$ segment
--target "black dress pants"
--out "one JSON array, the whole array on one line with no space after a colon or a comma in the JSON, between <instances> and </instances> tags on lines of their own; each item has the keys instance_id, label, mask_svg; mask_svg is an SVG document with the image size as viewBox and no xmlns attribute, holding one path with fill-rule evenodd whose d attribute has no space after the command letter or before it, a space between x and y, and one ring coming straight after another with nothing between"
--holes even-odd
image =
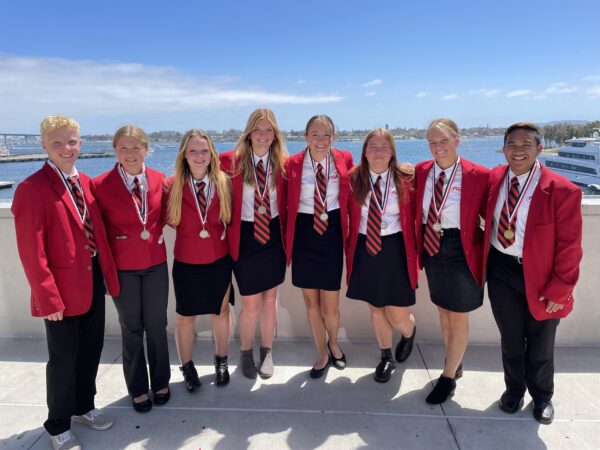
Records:
<instances>
[{"instance_id":1,"label":"black dress pants","mask_svg":"<svg viewBox=\"0 0 600 450\"><path fill-rule=\"evenodd\" d=\"M118 297L113 298L118 313L122 336L123 371L128 391L131 397L136 397L148 393L149 385L144 346L144 333L146 339L150 378L150 388L155 392L167 387L170 379L170 367L166 329L167 323L167 309L169 280L167 262L146 269L140 270L119 270L118 274L121 289Z\"/></svg>"},{"instance_id":2,"label":"black dress pants","mask_svg":"<svg viewBox=\"0 0 600 450\"><path fill-rule=\"evenodd\" d=\"M49 412L44 425L49 434L55 436L70 429L71 416L85 414L94 408L94 397L96 393L95 381L103 345L105 321L105 290L102 272L96 255L92 260L93 280L93 296L90 310L82 315L65 317L60 321L45 321L49 359L46 369L47 401Z\"/></svg>"},{"instance_id":3,"label":"black dress pants","mask_svg":"<svg viewBox=\"0 0 600 450\"><path fill-rule=\"evenodd\" d=\"M556 330L560 319L537 320L531 315L526 298L525 283L522 265L513 257L502 253L491 246L487 269L488 293L494 317L501 335L502 358L506 388L514 397L522 397L527 389L535 402L546 402L551 400L554 388L554 347Z\"/></svg>"}]
</instances>

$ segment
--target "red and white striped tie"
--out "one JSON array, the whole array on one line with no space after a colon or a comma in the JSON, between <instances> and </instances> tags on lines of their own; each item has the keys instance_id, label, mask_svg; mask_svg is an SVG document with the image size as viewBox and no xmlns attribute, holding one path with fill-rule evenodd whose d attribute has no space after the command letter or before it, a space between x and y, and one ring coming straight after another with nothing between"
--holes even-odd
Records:
<instances>
[{"instance_id":1,"label":"red and white striped tie","mask_svg":"<svg viewBox=\"0 0 600 450\"><path fill-rule=\"evenodd\" d=\"M326 210L327 181L323 172L323 166L318 162L317 167L316 179L314 193L314 209L313 228L319 235L323 235L328 227L328 220L322 218Z\"/></svg>"},{"instance_id":2,"label":"red and white striped tie","mask_svg":"<svg viewBox=\"0 0 600 450\"><path fill-rule=\"evenodd\" d=\"M85 202L81 191L78 185L78 176L72 176L67 179L70 185L72 194L80 216L83 220L83 228L89 243L89 250L93 257L96 253L97 247L93 232L93 227L89 213L85 207Z\"/></svg>"},{"instance_id":3,"label":"red and white striped tie","mask_svg":"<svg viewBox=\"0 0 600 450\"><path fill-rule=\"evenodd\" d=\"M268 187L267 188L266 172L262 160L259 160L256 169L257 184L254 195L254 238L260 243L264 245L270 240L270 231L269 226L271 219L271 212ZM266 211L262 214L258 211L262 205ZM264 192L263 200L261 201L260 193Z\"/></svg>"},{"instance_id":4,"label":"red and white striped tie","mask_svg":"<svg viewBox=\"0 0 600 450\"><path fill-rule=\"evenodd\" d=\"M516 214L512 221L509 224L509 218L514 210L519 198L519 183L517 178L515 175L511 180L511 185L508 197L508 210L505 202L502 208L498 228L497 238L504 249L514 244L516 232ZM512 236L510 239L505 236L505 232L509 229L513 231Z\"/></svg>"},{"instance_id":5,"label":"red and white striped tie","mask_svg":"<svg viewBox=\"0 0 600 450\"><path fill-rule=\"evenodd\" d=\"M138 177L134 177L134 187L132 191L134 201L136 205L137 206L141 216L143 217L144 212L143 209L144 207L142 198L141 187Z\"/></svg>"},{"instance_id":6,"label":"red and white striped tie","mask_svg":"<svg viewBox=\"0 0 600 450\"><path fill-rule=\"evenodd\" d=\"M381 235L382 212L377 203L382 204L382 196L380 184L381 184L382 179L379 175L373 189L375 195L372 194L370 199L367 223L366 248L368 252L371 256L375 256L382 250Z\"/></svg>"},{"instance_id":7,"label":"red and white striped tie","mask_svg":"<svg viewBox=\"0 0 600 450\"><path fill-rule=\"evenodd\" d=\"M438 219L436 211L436 206L441 207L443 196L443 186L445 178L445 172L442 171L439 175L435 185L428 213L424 236L424 246L429 256L433 256L438 253L440 248L441 230L437 231L433 229L434 224L438 223Z\"/></svg>"},{"instance_id":8,"label":"red and white striped tie","mask_svg":"<svg viewBox=\"0 0 600 450\"><path fill-rule=\"evenodd\" d=\"M200 211L203 218L206 217L207 202L206 197L204 190L206 183L202 181L200 182L196 182L197 189L197 197L200 208Z\"/></svg>"}]
</instances>

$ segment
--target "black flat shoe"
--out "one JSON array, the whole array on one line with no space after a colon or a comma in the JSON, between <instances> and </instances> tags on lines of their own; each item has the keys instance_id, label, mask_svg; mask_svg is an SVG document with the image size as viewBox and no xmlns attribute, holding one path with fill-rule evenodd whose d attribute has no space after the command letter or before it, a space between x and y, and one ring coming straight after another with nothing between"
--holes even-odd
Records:
<instances>
[{"instance_id":1,"label":"black flat shoe","mask_svg":"<svg viewBox=\"0 0 600 450\"><path fill-rule=\"evenodd\" d=\"M391 348L387 349L381 349L381 361L377 366L374 375L374 381L381 383L385 383L389 381L394 370L396 366L393 356L391 352Z\"/></svg>"},{"instance_id":2,"label":"black flat shoe","mask_svg":"<svg viewBox=\"0 0 600 450\"><path fill-rule=\"evenodd\" d=\"M183 365L179 368L184 378L184 383L185 381L186 388L189 392L193 392L196 388L201 386L201 383L198 377L198 375L194 365L193 361L190 361Z\"/></svg>"},{"instance_id":3,"label":"black flat shoe","mask_svg":"<svg viewBox=\"0 0 600 450\"><path fill-rule=\"evenodd\" d=\"M332 357L328 356L328 360L324 367L320 369L316 369L315 367L312 368L310 372L310 378L317 379L322 377L325 373L329 367L331 363L331 358Z\"/></svg>"},{"instance_id":4,"label":"black flat shoe","mask_svg":"<svg viewBox=\"0 0 600 450\"><path fill-rule=\"evenodd\" d=\"M346 359L345 355L341 349L340 347L340 351L342 352L342 356L340 358L336 358L333 354L331 350L331 348L328 340L327 345L329 352L330 358L334 367L339 370L343 370L346 366Z\"/></svg>"},{"instance_id":5,"label":"black flat shoe","mask_svg":"<svg viewBox=\"0 0 600 450\"><path fill-rule=\"evenodd\" d=\"M153 399L154 404L159 405L163 405L167 403L170 399L170 389L165 393L155 393Z\"/></svg>"},{"instance_id":6,"label":"black flat shoe","mask_svg":"<svg viewBox=\"0 0 600 450\"><path fill-rule=\"evenodd\" d=\"M448 378L442 375L441 375L438 380L434 388L426 398L426 402L430 404L441 404L454 395L456 387L456 383L455 378Z\"/></svg>"},{"instance_id":7,"label":"black flat shoe","mask_svg":"<svg viewBox=\"0 0 600 450\"><path fill-rule=\"evenodd\" d=\"M152 408L152 402L149 398L141 402L135 402L132 398L132 403L134 410L140 413L144 413L150 411Z\"/></svg>"},{"instance_id":8,"label":"black flat shoe","mask_svg":"<svg viewBox=\"0 0 600 450\"><path fill-rule=\"evenodd\" d=\"M534 402L533 413L535 420L542 424L550 424L553 422L554 414L554 410L553 406L551 402Z\"/></svg>"},{"instance_id":9,"label":"black flat shoe","mask_svg":"<svg viewBox=\"0 0 600 450\"><path fill-rule=\"evenodd\" d=\"M223 386L229 383L230 375L228 369L228 356L221 356L215 355L214 359L215 373L215 385L219 386Z\"/></svg>"},{"instance_id":10,"label":"black flat shoe","mask_svg":"<svg viewBox=\"0 0 600 450\"><path fill-rule=\"evenodd\" d=\"M415 324L412 335L409 339L402 336L400 341L397 345L395 351L395 355L396 361L400 362L404 362L410 355L412 353L414 341L416 334L416 326Z\"/></svg>"},{"instance_id":11,"label":"black flat shoe","mask_svg":"<svg viewBox=\"0 0 600 450\"><path fill-rule=\"evenodd\" d=\"M455 373L455 377L454 378L455 381L461 378L462 378L463 374L463 366L462 362L461 362L458 367Z\"/></svg>"},{"instance_id":12,"label":"black flat shoe","mask_svg":"<svg viewBox=\"0 0 600 450\"><path fill-rule=\"evenodd\" d=\"M522 408L524 404L524 400L523 396L514 395L506 390L502 395L499 402L499 406L502 411L508 414L514 414Z\"/></svg>"}]
</instances>

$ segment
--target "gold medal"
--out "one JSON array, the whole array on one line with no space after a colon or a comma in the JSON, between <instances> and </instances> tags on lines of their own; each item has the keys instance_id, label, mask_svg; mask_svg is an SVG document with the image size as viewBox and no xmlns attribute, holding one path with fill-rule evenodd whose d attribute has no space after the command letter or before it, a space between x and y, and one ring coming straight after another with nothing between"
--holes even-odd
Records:
<instances>
[{"instance_id":1,"label":"gold medal","mask_svg":"<svg viewBox=\"0 0 600 450\"><path fill-rule=\"evenodd\" d=\"M442 230L442 227L440 223L439 222L435 222L432 227L434 231L439 232L443 231Z\"/></svg>"},{"instance_id":2,"label":"gold medal","mask_svg":"<svg viewBox=\"0 0 600 450\"><path fill-rule=\"evenodd\" d=\"M325 212L323 212L320 216L320 220L324 222L328 220L328 214Z\"/></svg>"},{"instance_id":3,"label":"gold medal","mask_svg":"<svg viewBox=\"0 0 600 450\"><path fill-rule=\"evenodd\" d=\"M146 240L149 239L150 235L150 233L145 229L141 232L140 236L142 240Z\"/></svg>"},{"instance_id":4,"label":"gold medal","mask_svg":"<svg viewBox=\"0 0 600 450\"><path fill-rule=\"evenodd\" d=\"M199 234L200 238L203 239L208 239L206 238L210 237L209 233L206 229L202 229Z\"/></svg>"},{"instance_id":5,"label":"gold medal","mask_svg":"<svg viewBox=\"0 0 600 450\"><path fill-rule=\"evenodd\" d=\"M504 237L508 240L513 240L515 236L515 232L511 229L510 228L503 232Z\"/></svg>"}]
</instances>

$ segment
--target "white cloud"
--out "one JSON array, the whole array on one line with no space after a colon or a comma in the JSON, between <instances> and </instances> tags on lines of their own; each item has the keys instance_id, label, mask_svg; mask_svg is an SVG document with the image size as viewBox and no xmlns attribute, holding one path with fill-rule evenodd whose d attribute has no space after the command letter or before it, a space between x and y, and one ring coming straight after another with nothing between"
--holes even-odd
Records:
<instances>
[{"instance_id":1,"label":"white cloud","mask_svg":"<svg viewBox=\"0 0 600 450\"><path fill-rule=\"evenodd\" d=\"M596 85L586 90L586 93L588 97L592 99L596 99L600 98L600 85Z\"/></svg>"},{"instance_id":2,"label":"white cloud","mask_svg":"<svg viewBox=\"0 0 600 450\"><path fill-rule=\"evenodd\" d=\"M500 94L500 89L494 88L490 89L486 88L480 88L482 89L473 90L469 91L469 94L476 95L481 95L487 98L491 98L496 96L499 92Z\"/></svg>"},{"instance_id":3,"label":"white cloud","mask_svg":"<svg viewBox=\"0 0 600 450\"><path fill-rule=\"evenodd\" d=\"M430 92L424 91L420 92L415 95L415 98L421 98L426 97L430 95Z\"/></svg>"},{"instance_id":4,"label":"white cloud","mask_svg":"<svg viewBox=\"0 0 600 450\"><path fill-rule=\"evenodd\" d=\"M568 83L563 82L559 82L553 84L545 90L545 93L550 95L555 94L569 94L574 92L578 90L578 87L576 86L571 87L566 84Z\"/></svg>"},{"instance_id":5,"label":"white cloud","mask_svg":"<svg viewBox=\"0 0 600 450\"><path fill-rule=\"evenodd\" d=\"M531 94L533 92L529 89L518 89L520 90L515 90L510 92L506 95L508 98L521 97Z\"/></svg>"},{"instance_id":6,"label":"white cloud","mask_svg":"<svg viewBox=\"0 0 600 450\"><path fill-rule=\"evenodd\" d=\"M89 113L121 115L142 112L182 112L245 105L277 104L282 105L299 105L333 103L341 101L343 97L333 94L301 95L233 85L234 77L223 77L199 78L167 66L153 66L131 63L104 62L58 58L23 57L0 55L0 96L3 100L3 105L11 105L0 110L0 116L17 112L38 115L64 110L74 114L81 112Z\"/></svg>"},{"instance_id":7,"label":"white cloud","mask_svg":"<svg viewBox=\"0 0 600 450\"><path fill-rule=\"evenodd\" d=\"M297 84L300 85L306 84L306 81L302 79L298 80L297 79Z\"/></svg>"},{"instance_id":8,"label":"white cloud","mask_svg":"<svg viewBox=\"0 0 600 450\"><path fill-rule=\"evenodd\" d=\"M383 80L379 79L374 79L370 81L363 84L362 86L365 87L370 87L382 84L383 82Z\"/></svg>"},{"instance_id":9,"label":"white cloud","mask_svg":"<svg viewBox=\"0 0 600 450\"><path fill-rule=\"evenodd\" d=\"M589 75L582 78L582 81L599 81L600 79L600 75Z\"/></svg>"},{"instance_id":10,"label":"white cloud","mask_svg":"<svg viewBox=\"0 0 600 450\"><path fill-rule=\"evenodd\" d=\"M370 92L365 92L365 94L363 95L368 96L372 96L376 95L376 92L372 91L368 91Z\"/></svg>"},{"instance_id":11,"label":"white cloud","mask_svg":"<svg viewBox=\"0 0 600 450\"><path fill-rule=\"evenodd\" d=\"M460 97L456 94L448 94L441 97L441 100L445 101L449 101L459 99Z\"/></svg>"}]
</instances>

